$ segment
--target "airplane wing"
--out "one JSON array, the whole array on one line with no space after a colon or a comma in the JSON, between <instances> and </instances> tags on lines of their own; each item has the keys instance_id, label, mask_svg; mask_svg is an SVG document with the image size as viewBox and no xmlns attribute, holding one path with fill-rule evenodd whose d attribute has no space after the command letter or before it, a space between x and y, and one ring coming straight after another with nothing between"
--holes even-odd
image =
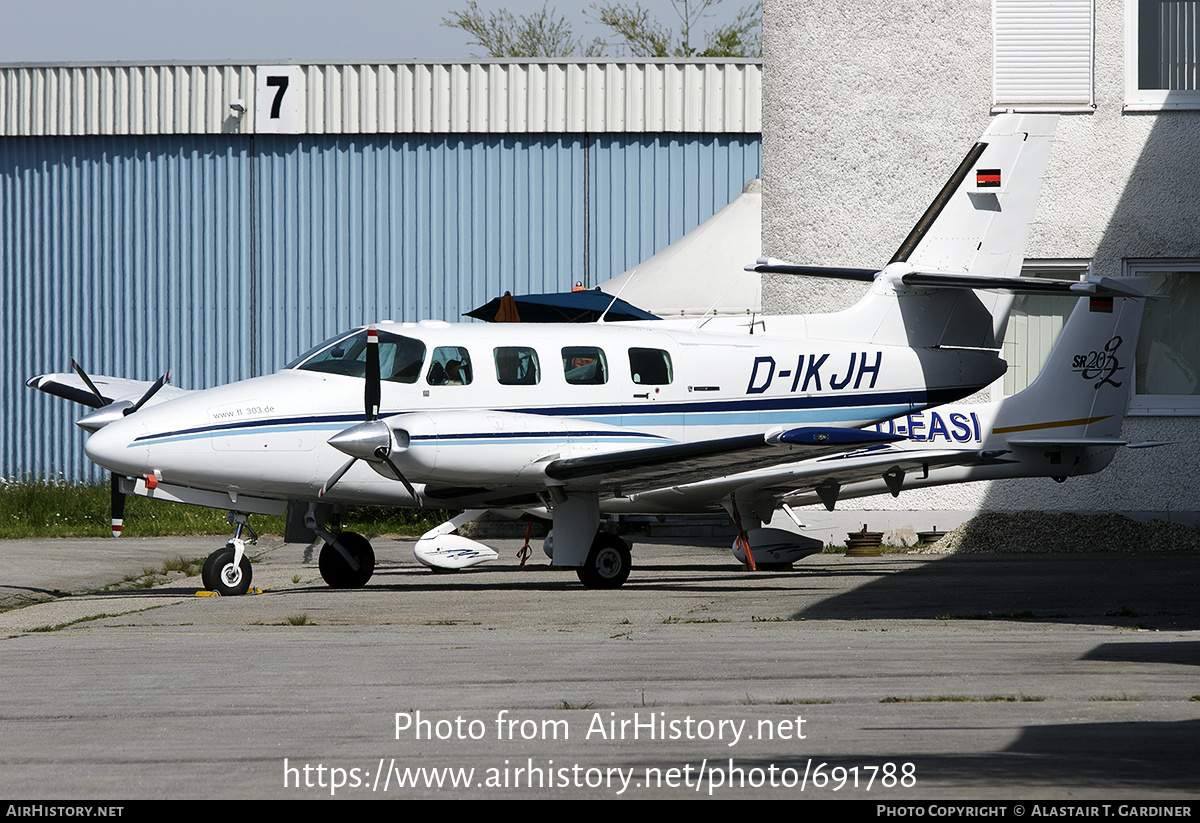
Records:
<instances>
[{"instance_id":1,"label":"airplane wing","mask_svg":"<svg viewBox=\"0 0 1200 823\"><path fill-rule=\"evenodd\" d=\"M843 454L766 468L759 467L749 472L692 483L675 482L651 494L687 498L692 505L706 503L714 506L736 493L740 498L767 495L780 499L802 493L814 492L822 496L826 489L834 495L829 502L835 502L839 490L852 484L881 479L899 489L905 477L912 474L927 475L931 469L945 466L989 463L1003 461L1003 451L948 449L897 449L887 443ZM647 495L637 495L638 500L644 499Z\"/></svg>"},{"instance_id":2,"label":"airplane wing","mask_svg":"<svg viewBox=\"0 0 1200 823\"><path fill-rule=\"evenodd\" d=\"M679 482L642 494L631 494L633 505L655 501L694 508L706 505L716 507L733 495L743 498L771 497L795 506L820 502L831 511L838 500L890 492L894 497L905 488L933 486L976 479L996 479L1031 475L1024 463L1023 450L1078 452L1113 449L1121 447L1142 448L1161 446L1166 442L1134 442L1110 437L1011 438L1007 448L911 448L882 444L842 454L776 466L698 482ZM982 472L978 478L971 477L973 471Z\"/></svg>"},{"instance_id":3,"label":"airplane wing","mask_svg":"<svg viewBox=\"0 0 1200 823\"><path fill-rule=\"evenodd\" d=\"M28 387L90 407L98 408L101 404L82 378L77 373L53 373L35 376L26 382ZM102 375L95 375L90 378L104 399L106 404L122 400L138 401L152 386L154 381L141 381ZM156 395L156 403L189 393L190 391L167 384Z\"/></svg>"},{"instance_id":4,"label":"airplane wing","mask_svg":"<svg viewBox=\"0 0 1200 823\"><path fill-rule=\"evenodd\" d=\"M798 428L691 443L673 444L554 460L546 466L545 473L548 478L579 487L594 488L606 493L622 495L644 490L708 480L715 475L725 475L860 449L865 446L904 439L896 435L839 428Z\"/></svg>"}]
</instances>

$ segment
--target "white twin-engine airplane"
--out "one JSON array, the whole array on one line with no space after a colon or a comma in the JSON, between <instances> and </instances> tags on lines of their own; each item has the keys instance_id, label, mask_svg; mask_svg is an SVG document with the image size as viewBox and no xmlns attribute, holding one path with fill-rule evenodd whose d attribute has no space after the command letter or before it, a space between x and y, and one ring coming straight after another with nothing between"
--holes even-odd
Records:
<instances>
[{"instance_id":1,"label":"white twin-engine airplane","mask_svg":"<svg viewBox=\"0 0 1200 823\"><path fill-rule=\"evenodd\" d=\"M115 533L126 493L230 510L237 533L204 564L204 584L223 593L246 592L252 576L242 537L248 514L288 514L286 540L325 540L318 563L325 581L335 587L363 586L374 572L374 552L365 538L339 529L337 513L343 504L550 511L555 566L574 567L586 587L620 587L631 570L626 542L597 528L602 512L668 512L724 505L738 520L742 546L771 549L779 535L757 528L778 505L813 494L828 502L844 487L876 475L896 492L913 466L1012 466L976 442L986 429L980 406L943 417L919 417L924 410L968 396L993 382L1007 367L998 354L1014 292L1079 294L1125 308L1138 289L1117 280L1051 281L1018 277L1054 129L1053 115L997 116L884 270L827 270L760 261L757 270L857 278L872 283L859 304L835 314L583 324L378 323L325 341L274 374L201 391L79 374L42 374L29 385L97 408L77 422L89 432L87 457L113 472ZM464 519L458 517L417 544L422 563L453 568L495 555L485 547L449 533ZM939 459L873 461L918 420L966 449ZM1093 448L1090 414L1070 420L1041 407L1028 423L1073 436L1045 449L1073 462L1077 450ZM1078 355L1118 363L1109 338L1133 339L1134 331L1078 340ZM1015 454L1043 448L1036 433L1004 447Z\"/></svg>"}]
</instances>

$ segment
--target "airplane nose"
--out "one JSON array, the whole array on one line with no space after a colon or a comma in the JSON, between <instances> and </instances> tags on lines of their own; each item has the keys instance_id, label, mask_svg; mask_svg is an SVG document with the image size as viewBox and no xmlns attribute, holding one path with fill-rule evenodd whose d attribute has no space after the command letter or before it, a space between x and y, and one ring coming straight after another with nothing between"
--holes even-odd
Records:
<instances>
[{"instance_id":1,"label":"airplane nose","mask_svg":"<svg viewBox=\"0 0 1200 823\"><path fill-rule=\"evenodd\" d=\"M87 457L95 463L114 472L129 475L142 475L147 471L148 451L146 447L133 445L134 440L142 431L143 427L130 417L112 422L91 435L86 442L84 450Z\"/></svg>"}]
</instances>

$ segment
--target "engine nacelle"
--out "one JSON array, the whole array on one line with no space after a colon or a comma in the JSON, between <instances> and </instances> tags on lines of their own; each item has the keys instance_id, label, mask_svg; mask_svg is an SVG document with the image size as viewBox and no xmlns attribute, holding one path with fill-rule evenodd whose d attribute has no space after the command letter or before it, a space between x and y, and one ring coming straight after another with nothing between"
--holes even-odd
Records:
<instances>
[{"instance_id":1,"label":"engine nacelle","mask_svg":"<svg viewBox=\"0 0 1200 823\"><path fill-rule=\"evenodd\" d=\"M394 435L391 458L411 481L432 484L468 484L474 486L518 485L544 488L544 466L552 460L605 451L628 448L629 432L619 427L567 418L514 412L444 410L431 413L409 413L387 418ZM480 460L481 448L486 447L487 460Z\"/></svg>"}]
</instances>

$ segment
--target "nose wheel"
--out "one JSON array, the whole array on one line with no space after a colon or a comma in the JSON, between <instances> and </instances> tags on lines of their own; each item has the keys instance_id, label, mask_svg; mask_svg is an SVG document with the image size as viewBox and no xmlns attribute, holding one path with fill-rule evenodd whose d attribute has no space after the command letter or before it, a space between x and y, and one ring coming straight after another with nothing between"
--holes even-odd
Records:
<instances>
[{"instance_id":1,"label":"nose wheel","mask_svg":"<svg viewBox=\"0 0 1200 823\"><path fill-rule=\"evenodd\" d=\"M258 535L249 525L247 514L231 511L227 517L231 525L235 525L235 533L225 546L209 555L202 566L202 579L205 590L215 591L224 596L245 594L249 590L252 578L251 564L245 553L246 543L256 544ZM249 541L242 539L243 533L248 533L250 537Z\"/></svg>"},{"instance_id":2,"label":"nose wheel","mask_svg":"<svg viewBox=\"0 0 1200 823\"><path fill-rule=\"evenodd\" d=\"M203 585L206 590L215 591L224 596L245 594L249 589L252 578L252 570L248 557L235 544L244 542L235 538L224 547L209 555L202 568Z\"/></svg>"}]
</instances>

